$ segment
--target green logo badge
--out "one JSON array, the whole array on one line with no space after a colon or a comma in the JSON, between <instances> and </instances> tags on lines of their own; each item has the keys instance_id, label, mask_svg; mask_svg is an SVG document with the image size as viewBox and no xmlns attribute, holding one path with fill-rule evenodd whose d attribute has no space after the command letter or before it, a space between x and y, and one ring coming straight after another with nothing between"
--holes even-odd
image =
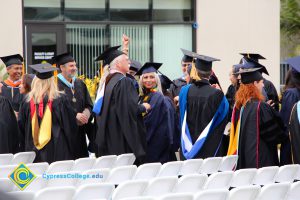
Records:
<instances>
[{"instance_id":1,"label":"green logo badge","mask_svg":"<svg viewBox=\"0 0 300 200\"><path fill-rule=\"evenodd\" d=\"M17 167L15 168L13 172L9 175L9 179L21 190L24 190L36 177L27 166L26 167L24 163L22 163Z\"/></svg>"}]
</instances>

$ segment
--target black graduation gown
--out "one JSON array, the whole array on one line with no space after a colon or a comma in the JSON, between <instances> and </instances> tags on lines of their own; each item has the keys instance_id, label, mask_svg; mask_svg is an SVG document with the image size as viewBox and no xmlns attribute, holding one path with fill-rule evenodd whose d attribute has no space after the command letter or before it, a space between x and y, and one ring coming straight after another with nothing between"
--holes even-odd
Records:
<instances>
[{"instance_id":1,"label":"black graduation gown","mask_svg":"<svg viewBox=\"0 0 300 200\"><path fill-rule=\"evenodd\" d=\"M267 166L278 166L279 164L277 149L277 144L280 144L282 140L286 137L284 133L284 126L282 121L279 115L271 106L264 102L261 101L258 114L258 122L257 119L257 112L259 101L254 100L247 103L242 114L241 120L238 151L238 156L239 156L237 168L239 169L246 168L259 168ZM259 124L259 129L257 129L257 121Z\"/></svg>"},{"instance_id":2,"label":"black graduation gown","mask_svg":"<svg viewBox=\"0 0 300 200\"><path fill-rule=\"evenodd\" d=\"M152 92L140 98L144 101L143 102L148 102L151 106L151 110L144 117L144 121L146 129L147 151L146 158L146 162L159 162L164 163L170 161L171 152L172 148L173 138L171 131L169 113L168 107L166 103L165 98L162 93L158 92Z\"/></svg>"},{"instance_id":3,"label":"black graduation gown","mask_svg":"<svg viewBox=\"0 0 300 200\"><path fill-rule=\"evenodd\" d=\"M92 101L86 86L82 80L78 79L75 80L74 87L74 96L76 100L76 102L72 102L73 96L73 94L71 88L70 88L64 83L59 79L58 80L58 87L60 91L64 91L73 108L75 113L82 113L86 108L92 113L93 102ZM88 151L88 149L86 141L86 135L88 136L91 146L95 138L95 133L94 133L92 128L93 126L91 122L93 118L92 114L89 120L89 123L82 126L78 126L79 142L79 158L83 157L87 157L89 156Z\"/></svg>"},{"instance_id":4,"label":"black graduation gown","mask_svg":"<svg viewBox=\"0 0 300 200\"><path fill-rule=\"evenodd\" d=\"M134 85L132 84L132 80L119 73L117 73L108 76L107 80L109 80L105 88L103 104L101 112L99 116L96 116L97 125L96 140L97 149L96 154L97 156L110 155L118 155L126 153L134 153L139 162L143 162L146 154L146 146L145 129L142 116L138 112L138 97Z\"/></svg>"},{"instance_id":5,"label":"black graduation gown","mask_svg":"<svg viewBox=\"0 0 300 200\"><path fill-rule=\"evenodd\" d=\"M289 130L291 146L292 156L292 163L295 164L300 164L300 153L299 149L300 145L300 122L298 116L298 115L300 111L298 110L297 109L297 104L295 104L295 106L291 114L291 116L289 126Z\"/></svg>"},{"instance_id":6,"label":"black graduation gown","mask_svg":"<svg viewBox=\"0 0 300 200\"><path fill-rule=\"evenodd\" d=\"M46 162L51 163L56 161L65 160L73 160L77 158L79 153L78 142L78 128L75 122L76 120L76 114L70 104L65 95L62 96L54 100L52 106L52 131L51 139L45 147L40 150L36 149L33 143L31 124L30 107L30 103L28 102L23 103L20 109L18 122L21 133L22 138L21 147L22 151L36 151L36 157L34 162ZM44 98L44 111L48 99ZM39 125L41 120L39 118Z\"/></svg>"},{"instance_id":7,"label":"black graduation gown","mask_svg":"<svg viewBox=\"0 0 300 200\"><path fill-rule=\"evenodd\" d=\"M229 104L229 108L228 121L229 122L231 121L231 117L233 109L235 102L236 87L235 86L231 84L228 88L227 91L226 95L225 95L227 99Z\"/></svg>"},{"instance_id":8,"label":"black graduation gown","mask_svg":"<svg viewBox=\"0 0 300 200\"><path fill-rule=\"evenodd\" d=\"M11 105L9 101L4 97L0 96L0 154L9 153L17 153L19 149L19 133L17 121L15 114Z\"/></svg>"},{"instance_id":9,"label":"black graduation gown","mask_svg":"<svg viewBox=\"0 0 300 200\"><path fill-rule=\"evenodd\" d=\"M277 111L279 111L279 99L277 91L275 87L272 82L264 78L263 80L264 82L264 88L267 95L268 99L273 101L275 103L274 108Z\"/></svg>"},{"instance_id":10,"label":"black graduation gown","mask_svg":"<svg viewBox=\"0 0 300 200\"><path fill-rule=\"evenodd\" d=\"M215 114L224 96L223 92L210 86L208 80L200 80L192 84L188 92L187 109L187 122L190 132L193 144L194 144L197 139L199 135L205 128L209 123ZM199 152L194 158L204 158L218 156L225 156L227 153L229 137L224 135L225 127L227 123L227 116L214 130L208 137L205 142L202 148ZM217 151L219 144L220 144L219 150ZM217 152L215 156L216 150Z\"/></svg>"},{"instance_id":11,"label":"black graduation gown","mask_svg":"<svg viewBox=\"0 0 300 200\"><path fill-rule=\"evenodd\" d=\"M296 103L300 100L300 90L296 88L292 88L288 89L283 93L281 109L280 114L284 124L286 128L285 134L288 135L288 126L291 112L294 105ZM280 161L280 165L292 164L291 147L290 140L288 140L288 138L286 140L282 142L281 148Z\"/></svg>"},{"instance_id":12,"label":"black graduation gown","mask_svg":"<svg viewBox=\"0 0 300 200\"><path fill-rule=\"evenodd\" d=\"M4 82L2 82L3 85L1 90L3 91L0 94L1 95L7 98L10 102L15 112L19 112L20 105L23 99L23 95L21 93L20 95L19 87L12 87L8 85Z\"/></svg>"},{"instance_id":13,"label":"black graduation gown","mask_svg":"<svg viewBox=\"0 0 300 200\"><path fill-rule=\"evenodd\" d=\"M172 81L175 83L173 85L172 83L169 90L173 98L177 96L179 96L179 95L181 88L187 84L184 78L182 77L179 78Z\"/></svg>"}]
</instances>

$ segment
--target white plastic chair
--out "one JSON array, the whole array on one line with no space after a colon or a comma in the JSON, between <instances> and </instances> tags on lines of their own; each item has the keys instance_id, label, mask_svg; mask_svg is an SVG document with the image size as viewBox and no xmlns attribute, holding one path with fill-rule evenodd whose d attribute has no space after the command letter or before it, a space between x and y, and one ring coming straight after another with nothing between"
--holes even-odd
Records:
<instances>
[{"instance_id":1,"label":"white plastic chair","mask_svg":"<svg viewBox=\"0 0 300 200\"><path fill-rule=\"evenodd\" d=\"M200 172L200 169L203 162L203 159L189 159L191 160L187 160L183 161L183 164L181 169L179 173L179 175L197 174Z\"/></svg>"},{"instance_id":2,"label":"white plastic chair","mask_svg":"<svg viewBox=\"0 0 300 200\"><path fill-rule=\"evenodd\" d=\"M221 172L215 173L209 176L207 181L204 187L206 189L229 189L234 172L230 171L226 171L228 172Z\"/></svg>"},{"instance_id":3,"label":"white plastic chair","mask_svg":"<svg viewBox=\"0 0 300 200\"><path fill-rule=\"evenodd\" d=\"M8 178L0 178L0 190L4 192L10 192L14 190L15 186L13 182Z\"/></svg>"},{"instance_id":4,"label":"white plastic chair","mask_svg":"<svg viewBox=\"0 0 300 200\"><path fill-rule=\"evenodd\" d=\"M148 187L146 189L143 194L143 196L148 196L157 197L171 192L176 184L177 184L177 177L158 177L153 179L149 182L149 183Z\"/></svg>"},{"instance_id":5,"label":"white plastic chair","mask_svg":"<svg viewBox=\"0 0 300 200\"><path fill-rule=\"evenodd\" d=\"M116 185L117 185L125 181L130 180L131 180L135 173L136 173L137 167L134 165L130 165L128 166L122 166L117 168L113 168L110 172L106 181L106 182L115 184Z\"/></svg>"},{"instance_id":6,"label":"white plastic chair","mask_svg":"<svg viewBox=\"0 0 300 200\"><path fill-rule=\"evenodd\" d=\"M278 172L275 178L275 182L287 182L292 183L296 177L297 172L299 168L299 165L285 165L280 167Z\"/></svg>"},{"instance_id":7,"label":"white plastic chair","mask_svg":"<svg viewBox=\"0 0 300 200\"><path fill-rule=\"evenodd\" d=\"M47 187L65 187L69 186L74 187L77 185L77 181L80 179L75 177L77 176L78 178L81 174L80 172L76 171L69 171L71 172L67 172L55 173L56 176L64 176L67 178L57 178L49 179L47 182Z\"/></svg>"},{"instance_id":8,"label":"white plastic chair","mask_svg":"<svg viewBox=\"0 0 300 200\"><path fill-rule=\"evenodd\" d=\"M81 174L86 177L89 176L88 178L83 179L79 179L77 182L77 186L79 186L87 184L100 183L105 182L108 177L110 170L106 168L102 169L94 169L85 171L85 172Z\"/></svg>"},{"instance_id":9,"label":"white plastic chair","mask_svg":"<svg viewBox=\"0 0 300 200\"><path fill-rule=\"evenodd\" d=\"M222 157L210 157L212 158L207 158L203 160L203 163L200 170L200 173L211 174L218 172L220 166L222 161Z\"/></svg>"},{"instance_id":10,"label":"white plastic chair","mask_svg":"<svg viewBox=\"0 0 300 200\"><path fill-rule=\"evenodd\" d=\"M104 199L110 199L112 195L115 188L116 187L112 184L104 183L100 183L96 184L89 184L81 186L78 188L73 198L73 200L85 200Z\"/></svg>"},{"instance_id":11,"label":"white plastic chair","mask_svg":"<svg viewBox=\"0 0 300 200\"><path fill-rule=\"evenodd\" d=\"M36 193L34 200L68 200L72 199L73 195L75 194L75 190L74 187L61 187L57 188L46 188Z\"/></svg>"},{"instance_id":12,"label":"white plastic chair","mask_svg":"<svg viewBox=\"0 0 300 200\"><path fill-rule=\"evenodd\" d=\"M96 159L96 160L93 166L93 169L112 168L113 167L115 162L116 162L117 158L117 156L115 155L109 155L107 156L102 156Z\"/></svg>"},{"instance_id":13,"label":"white plastic chair","mask_svg":"<svg viewBox=\"0 0 300 200\"><path fill-rule=\"evenodd\" d=\"M276 200L281 200L285 199L286 196L290 188L290 183L277 183L273 184L265 185L264 188L263 186L260 193L257 198L257 200L271 200L269 199Z\"/></svg>"},{"instance_id":14,"label":"white plastic chair","mask_svg":"<svg viewBox=\"0 0 300 200\"><path fill-rule=\"evenodd\" d=\"M253 186L246 186L232 189L230 192L229 196L229 200L255 200L258 195L259 194L261 189L260 186L256 185L251 185Z\"/></svg>"},{"instance_id":15,"label":"white plastic chair","mask_svg":"<svg viewBox=\"0 0 300 200\"><path fill-rule=\"evenodd\" d=\"M118 156L116 162L115 162L113 167L115 168L116 167L124 166L133 165L134 162L136 158L134 154L133 153L130 153L126 154L122 154Z\"/></svg>"},{"instance_id":16,"label":"white plastic chair","mask_svg":"<svg viewBox=\"0 0 300 200\"><path fill-rule=\"evenodd\" d=\"M165 195L162 197L158 199L160 200L193 200L193 195L191 194L169 194Z\"/></svg>"},{"instance_id":17,"label":"white plastic chair","mask_svg":"<svg viewBox=\"0 0 300 200\"><path fill-rule=\"evenodd\" d=\"M250 168L248 169L241 169L234 172L233 178L231 183L231 187L238 187L252 185L252 183L256 175L257 171L257 169L255 168Z\"/></svg>"},{"instance_id":18,"label":"white plastic chair","mask_svg":"<svg viewBox=\"0 0 300 200\"><path fill-rule=\"evenodd\" d=\"M163 164L157 176L158 177L163 177L176 176L176 177L178 176L180 171L183 164L183 161L171 161L173 162L168 162Z\"/></svg>"},{"instance_id":19,"label":"white plastic chair","mask_svg":"<svg viewBox=\"0 0 300 200\"><path fill-rule=\"evenodd\" d=\"M48 182L47 183L47 179L46 179L41 176L37 176L25 189L24 191L31 192L36 192L45 188L46 187Z\"/></svg>"},{"instance_id":20,"label":"white plastic chair","mask_svg":"<svg viewBox=\"0 0 300 200\"><path fill-rule=\"evenodd\" d=\"M292 184L291 185L290 189L285 200L299 200L300 196L300 182L298 182L300 181L296 182Z\"/></svg>"},{"instance_id":21,"label":"white plastic chair","mask_svg":"<svg viewBox=\"0 0 300 200\"><path fill-rule=\"evenodd\" d=\"M253 184L258 185L264 185L274 183L276 174L278 173L279 167L277 166L272 166L270 167L265 167L258 169L255 177L253 181Z\"/></svg>"},{"instance_id":22,"label":"white plastic chair","mask_svg":"<svg viewBox=\"0 0 300 200\"><path fill-rule=\"evenodd\" d=\"M10 165L13 158L13 154L9 154L11 153L7 154L0 154L0 166L6 165Z\"/></svg>"},{"instance_id":23,"label":"white plastic chair","mask_svg":"<svg viewBox=\"0 0 300 200\"><path fill-rule=\"evenodd\" d=\"M295 175L294 180L299 181L300 181L300 167L299 167ZM300 166L300 165L299 164L299 166Z\"/></svg>"},{"instance_id":24,"label":"white plastic chair","mask_svg":"<svg viewBox=\"0 0 300 200\"><path fill-rule=\"evenodd\" d=\"M123 183L119 185L118 186L114 192L112 198L112 200L117 200L130 197L136 197L141 196L148 185L148 181L142 180L135 180L133 181L128 181Z\"/></svg>"},{"instance_id":25,"label":"white plastic chair","mask_svg":"<svg viewBox=\"0 0 300 200\"><path fill-rule=\"evenodd\" d=\"M136 173L133 178L135 180L148 180L152 178L156 177L156 176L161 168L162 164L160 163L148 163L146 164L140 165L137 169Z\"/></svg>"},{"instance_id":26,"label":"white plastic chair","mask_svg":"<svg viewBox=\"0 0 300 200\"><path fill-rule=\"evenodd\" d=\"M3 165L5 166L0 166L0 178L8 178L11 173L13 172L16 167L18 167L18 165Z\"/></svg>"},{"instance_id":27,"label":"white plastic chair","mask_svg":"<svg viewBox=\"0 0 300 200\"><path fill-rule=\"evenodd\" d=\"M72 160L67 160L63 161L59 161L51 163L47 171L47 173L55 173L66 172L71 171L72 167L73 169L74 161Z\"/></svg>"},{"instance_id":28,"label":"white plastic chair","mask_svg":"<svg viewBox=\"0 0 300 200\"><path fill-rule=\"evenodd\" d=\"M156 198L152 197L138 196L140 197L132 197L124 198L121 200L158 200Z\"/></svg>"},{"instance_id":29,"label":"white plastic chair","mask_svg":"<svg viewBox=\"0 0 300 200\"><path fill-rule=\"evenodd\" d=\"M227 200L227 199L229 195L229 191L225 189L220 189L216 190L204 190L198 193L194 196L194 200Z\"/></svg>"},{"instance_id":30,"label":"white plastic chair","mask_svg":"<svg viewBox=\"0 0 300 200\"><path fill-rule=\"evenodd\" d=\"M17 153L15 154L13 159L11 163L13 164L17 164L17 165L21 163L21 162L26 164L31 163L34 161L36 154L36 153L32 151L30 152L23 152Z\"/></svg>"},{"instance_id":31,"label":"white plastic chair","mask_svg":"<svg viewBox=\"0 0 300 200\"><path fill-rule=\"evenodd\" d=\"M47 171L49 167L49 164L46 162L43 162L39 163L34 163L26 164L27 167L36 175L41 175Z\"/></svg>"},{"instance_id":32,"label":"white plastic chair","mask_svg":"<svg viewBox=\"0 0 300 200\"><path fill-rule=\"evenodd\" d=\"M221 163L219 170L220 171L233 171L235 170L238 158L238 155L231 155L229 156L224 156Z\"/></svg>"},{"instance_id":33,"label":"white plastic chair","mask_svg":"<svg viewBox=\"0 0 300 200\"><path fill-rule=\"evenodd\" d=\"M204 186L208 178L209 177L205 174L192 174L188 175L185 175L181 177L178 181L178 182L173 189L173 192L178 193L192 193L200 191Z\"/></svg>"},{"instance_id":34,"label":"white plastic chair","mask_svg":"<svg viewBox=\"0 0 300 200\"><path fill-rule=\"evenodd\" d=\"M87 170L92 169L94 164L96 160L95 158L79 158L81 159L76 159L73 166L72 171L83 171Z\"/></svg>"},{"instance_id":35,"label":"white plastic chair","mask_svg":"<svg viewBox=\"0 0 300 200\"><path fill-rule=\"evenodd\" d=\"M33 192L20 191L16 191L14 192L10 192L9 194L12 198L20 200L22 199L23 200L33 200L35 196L35 193Z\"/></svg>"}]
</instances>

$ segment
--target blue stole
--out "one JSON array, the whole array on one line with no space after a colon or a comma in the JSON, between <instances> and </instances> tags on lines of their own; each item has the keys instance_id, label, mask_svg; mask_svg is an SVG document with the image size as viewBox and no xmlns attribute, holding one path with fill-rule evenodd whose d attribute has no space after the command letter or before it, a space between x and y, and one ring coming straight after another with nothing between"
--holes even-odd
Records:
<instances>
[{"instance_id":1,"label":"blue stole","mask_svg":"<svg viewBox=\"0 0 300 200\"><path fill-rule=\"evenodd\" d=\"M298 101L297 106L297 110L298 120L300 124L300 101Z\"/></svg>"},{"instance_id":2,"label":"blue stole","mask_svg":"<svg viewBox=\"0 0 300 200\"><path fill-rule=\"evenodd\" d=\"M183 87L182 87L180 92L179 99L180 118L181 130L181 146L182 152L185 158L187 159L191 159L195 157L201 149L203 146L206 140L213 131L224 119L226 117L229 110L229 104L225 96L223 98L214 116L210 122L202 132L194 144L192 143L192 139L189 130L188 125L186 121L187 117L187 98L189 89L191 85L192 84L189 84ZM218 147L215 154L215 156L218 150L220 148Z\"/></svg>"},{"instance_id":3,"label":"blue stole","mask_svg":"<svg viewBox=\"0 0 300 200\"><path fill-rule=\"evenodd\" d=\"M77 77L73 77L72 79L72 83L71 83L65 79L65 78L60 72L57 76L65 85L72 89L74 89L74 85L76 78Z\"/></svg>"},{"instance_id":4,"label":"blue stole","mask_svg":"<svg viewBox=\"0 0 300 200\"><path fill-rule=\"evenodd\" d=\"M94 113L98 115L99 115L102 109L102 106L104 98L105 86L105 81L104 84L103 84L101 89L99 86L97 93L97 94L94 105L93 110Z\"/></svg>"}]
</instances>

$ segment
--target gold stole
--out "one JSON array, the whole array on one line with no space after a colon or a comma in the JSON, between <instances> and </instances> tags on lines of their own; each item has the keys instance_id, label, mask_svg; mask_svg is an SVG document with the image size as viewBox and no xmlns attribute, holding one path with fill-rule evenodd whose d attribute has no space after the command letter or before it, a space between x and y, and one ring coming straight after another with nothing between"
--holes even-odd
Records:
<instances>
[{"instance_id":1,"label":"gold stole","mask_svg":"<svg viewBox=\"0 0 300 200\"><path fill-rule=\"evenodd\" d=\"M49 101L46 107L44 115L42 112L44 111L40 110L38 111L44 116L41 116L42 119L41 126L39 126L38 120L35 103L34 102L32 98L30 102L31 116L32 134L33 140L35 147L39 150L43 148L51 139L52 121L52 101ZM39 109L43 109L43 106L39 106ZM43 105L43 102L39 103Z\"/></svg>"},{"instance_id":2,"label":"gold stole","mask_svg":"<svg viewBox=\"0 0 300 200\"><path fill-rule=\"evenodd\" d=\"M238 145L238 140L240 129L240 116L238 119L237 124L235 129L234 122L236 112L236 108L234 106L234 108L231 121L230 134L229 148L228 149L227 155L237 155Z\"/></svg>"}]
</instances>

